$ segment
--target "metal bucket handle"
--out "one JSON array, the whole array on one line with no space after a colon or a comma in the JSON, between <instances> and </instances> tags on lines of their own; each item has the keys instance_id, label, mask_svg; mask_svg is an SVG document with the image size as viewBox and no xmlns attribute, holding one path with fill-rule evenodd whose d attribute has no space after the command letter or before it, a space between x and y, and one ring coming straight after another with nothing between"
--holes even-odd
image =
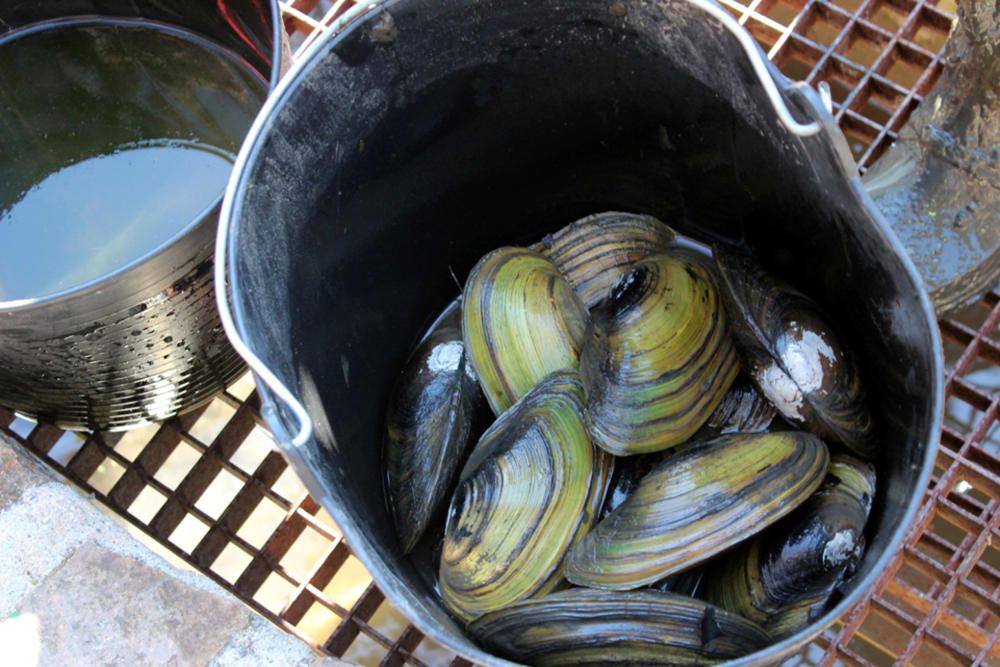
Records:
<instances>
[{"instance_id":1,"label":"metal bucket handle","mask_svg":"<svg viewBox=\"0 0 1000 667\"><path fill-rule=\"evenodd\" d=\"M286 432L279 417L278 409L266 396L262 396L262 413L274 433L283 443L292 447L301 447L309 441L313 432L313 424L306 409L293 393L249 347L242 337L235 323L229 300L227 249L232 208L239 182L250 153L263 129L264 123L306 62L327 43L325 35L339 32L362 15L379 11L382 4L358 4L323 31L323 35L314 40L271 95L261 110L251 128L235 162L219 218L214 264L215 294L222 326L233 347L244 360L257 377L292 414L297 423L297 429L292 435ZM780 120L791 134L802 137L813 136L824 128L819 122L801 123L792 115L772 75L764 56L750 34L728 13L712 0L683 0L720 21L723 27L735 37L743 48L763 88Z\"/></svg>"}]
</instances>

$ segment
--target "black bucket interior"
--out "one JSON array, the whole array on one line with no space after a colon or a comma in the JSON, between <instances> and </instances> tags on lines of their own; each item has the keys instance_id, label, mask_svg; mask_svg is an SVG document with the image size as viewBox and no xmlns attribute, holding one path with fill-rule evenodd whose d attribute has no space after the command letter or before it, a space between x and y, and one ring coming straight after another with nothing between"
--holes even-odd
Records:
<instances>
[{"instance_id":1,"label":"black bucket interior","mask_svg":"<svg viewBox=\"0 0 1000 667\"><path fill-rule=\"evenodd\" d=\"M399 0L329 42L295 76L254 144L233 210L230 266L238 325L250 346L304 402L316 425L313 440L290 453L387 594L437 639L474 656L413 562L400 556L383 498L381 456L385 404L394 379L425 328L453 298L478 257L500 245L529 243L583 215L612 209L648 213L700 241L744 243L770 268L821 303L859 357L881 435L880 488L869 529L869 553L847 594L868 584L878 560L900 541L901 523L923 489L940 401L933 318L894 239L887 237L869 210L856 178L845 176L828 135L798 139L779 123L741 47L719 24L685 2L575 0L535 3ZM295 421L280 410L277 431L295 432ZM808 121L803 103L795 113Z\"/></svg>"}]
</instances>

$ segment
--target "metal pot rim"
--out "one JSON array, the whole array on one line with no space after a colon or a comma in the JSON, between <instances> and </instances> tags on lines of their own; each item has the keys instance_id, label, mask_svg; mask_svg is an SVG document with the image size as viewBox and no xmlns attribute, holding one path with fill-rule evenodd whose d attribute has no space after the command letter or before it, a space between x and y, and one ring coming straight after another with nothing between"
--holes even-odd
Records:
<instances>
[{"instance_id":1,"label":"metal pot rim","mask_svg":"<svg viewBox=\"0 0 1000 667\"><path fill-rule=\"evenodd\" d=\"M71 300L83 293L97 291L117 281L124 275L162 254L199 228L216 220L226 192L225 187L209 204L174 234L151 250L110 272L60 291L39 297L7 300L0 300L0 313L23 312L34 308ZM69 16L26 25L0 38L0 48L8 40L21 35L26 31L33 31L49 25L82 20L93 20L95 16ZM272 38L277 56L283 33L279 4L275 2L267 2L271 14ZM194 34L216 48L222 48L210 39L179 26L157 21L116 17L123 22L160 23L166 28ZM275 90L281 78L281 62L277 58L272 64L270 77L265 80L268 95ZM233 161L232 171L236 170L237 160Z\"/></svg>"}]
</instances>

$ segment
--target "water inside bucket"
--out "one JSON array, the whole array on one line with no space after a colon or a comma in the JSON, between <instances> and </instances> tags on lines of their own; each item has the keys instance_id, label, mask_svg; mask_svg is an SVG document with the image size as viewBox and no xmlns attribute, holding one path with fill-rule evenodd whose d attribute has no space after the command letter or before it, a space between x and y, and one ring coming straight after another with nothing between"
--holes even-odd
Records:
<instances>
[{"instance_id":1,"label":"water inside bucket","mask_svg":"<svg viewBox=\"0 0 1000 667\"><path fill-rule=\"evenodd\" d=\"M20 31L0 41L0 165L0 300L30 299L52 295L98 279L154 251L207 214L221 196L242 139L266 95L266 82L236 55L192 33L156 23L124 20L87 19L49 22Z\"/></svg>"}]
</instances>

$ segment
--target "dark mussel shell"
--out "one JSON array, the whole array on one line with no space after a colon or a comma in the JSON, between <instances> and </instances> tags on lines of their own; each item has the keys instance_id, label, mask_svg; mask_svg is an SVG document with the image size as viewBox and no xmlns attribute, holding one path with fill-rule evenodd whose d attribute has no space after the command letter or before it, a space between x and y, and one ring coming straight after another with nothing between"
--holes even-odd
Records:
<instances>
[{"instance_id":1,"label":"dark mussel shell","mask_svg":"<svg viewBox=\"0 0 1000 667\"><path fill-rule=\"evenodd\" d=\"M655 454L616 458L614 469L603 506L600 513L601 520L615 510L635 491L642 479L647 474L663 460L663 454Z\"/></svg>"},{"instance_id":2,"label":"dark mussel shell","mask_svg":"<svg viewBox=\"0 0 1000 667\"><path fill-rule=\"evenodd\" d=\"M384 457L389 501L396 530L403 552L408 553L416 544L453 483L473 437L473 428L485 410L485 403L462 340L460 307L456 303L412 354L393 390L387 411Z\"/></svg>"},{"instance_id":3,"label":"dark mussel shell","mask_svg":"<svg viewBox=\"0 0 1000 667\"><path fill-rule=\"evenodd\" d=\"M612 458L590 442L583 418L583 391L575 371L552 374L502 415L483 435L466 464L448 510L438 580L445 605L463 623L531 596L543 595L562 583L564 553L592 527L604 498L613 463Z\"/></svg>"},{"instance_id":4,"label":"dark mussel shell","mask_svg":"<svg viewBox=\"0 0 1000 667\"><path fill-rule=\"evenodd\" d=\"M769 642L766 633L752 622L692 598L657 592L613 592L585 589L572 589L525 601L484 616L470 625L470 634L488 650L516 661L540 667L558 667L566 665L706 665L740 657L764 647Z\"/></svg>"},{"instance_id":5,"label":"dark mussel shell","mask_svg":"<svg viewBox=\"0 0 1000 667\"><path fill-rule=\"evenodd\" d=\"M829 473L821 489L797 510L753 540L713 564L708 579L707 599L723 608L761 624L776 639L790 635L815 620L834 590L853 569L862 556L865 542L863 533L875 491L875 472L870 465L854 458L838 455L832 459Z\"/></svg>"},{"instance_id":6,"label":"dark mussel shell","mask_svg":"<svg viewBox=\"0 0 1000 667\"><path fill-rule=\"evenodd\" d=\"M716 248L714 253L722 284L723 301L730 316L733 334L743 367L765 395L785 418L816 433L828 441L842 444L863 458L872 458L875 444L872 418L868 408L858 367L814 302L800 292L766 272L747 253L729 248Z\"/></svg>"},{"instance_id":7,"label":"dark mussel shell","mask_svg":"<svg viewBox=\"0 0 1000 667\"><path fill-rule=\"evenodd\" d=\"M702 593L705 583L706 571L710 564L706 564L671 575L650 585L647 589L663 592L668 592L687 597L703 597Z\"/></svg>"},{"instance_id":8,"label":"dark mussel shell","mask_svg":"<svg viewBox=\"0 0 1000 667\"><path fill-rule=\"evenodd\" d=\"M540 245L540 252L549 258L566 279L589 310L606 298L614 284L637 262L645 257L663 252L673 244L676 235L667 225L650 216L616 212L606 212L585 217L546 237Z\"/></svg>"},{"instance_id":9,"label":"dark mussel shell","mask_svg":"<svg viewBox=\"0 0 1000 667\"><path fill-rule=\"evenodd\" d=\"M645 454L670 448L686 441L709 419L738 373L739 367L713 271L702 259L693 259L689 250L673 254L658 254L640 261L615 285L608 300L593 311L580 362L580 372L587 395L588 427L595 444L618 456Z\"/></svg>"},{"instance_id":10,"label":"dark mussel shell","mask_svg":"<svg viewBox=\"0 0 1000 667\"><path fill-rule=\"evenodd\" d=\"M792 511L818 488L827 472L829 457L825 444L813 434L795 431L729 435L685 445L669 455L645 477L624 503L597 524L566 558L566 576L573 584L613 590L636 589L698 564L753 535Z\"/></svg>"},{"instance_id":11,"label":"dark mussel shell","mask_svg":"<svg viewBox=\"0 0 1000 667\"><path fill-rule=\"evenodd\" d=\"M718 434L763 432L769 428L777 413L771 402L759 392L755 386L745 374L740 374L724 397L719 405L709 418L705 425L707 431Z\"/></svg>"}]
</instances>

